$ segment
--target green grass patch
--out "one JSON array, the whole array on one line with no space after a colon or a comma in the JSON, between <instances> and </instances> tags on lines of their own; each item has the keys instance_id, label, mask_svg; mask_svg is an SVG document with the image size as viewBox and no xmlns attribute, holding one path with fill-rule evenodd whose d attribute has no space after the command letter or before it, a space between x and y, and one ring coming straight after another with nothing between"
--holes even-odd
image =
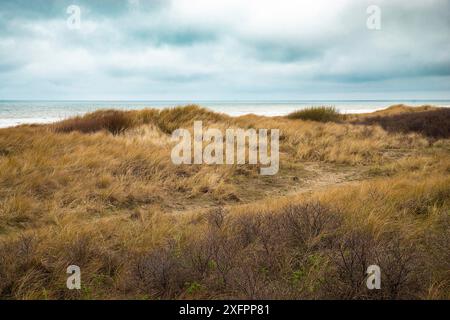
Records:
<instances>
[{"instance_id":1,"label":"green grass patch","mask_svg":"<svg viewBox=\"0 0 450 320\"><path fill-rule=\"evenodd\" d=\"M297 119L314 121L321 122L337 122L342 120L342 115L337 111L335 107L320 106L322 107L311 107L301 110L295 111L286 116L290 119Z\"/></svg>"}]
</instances>

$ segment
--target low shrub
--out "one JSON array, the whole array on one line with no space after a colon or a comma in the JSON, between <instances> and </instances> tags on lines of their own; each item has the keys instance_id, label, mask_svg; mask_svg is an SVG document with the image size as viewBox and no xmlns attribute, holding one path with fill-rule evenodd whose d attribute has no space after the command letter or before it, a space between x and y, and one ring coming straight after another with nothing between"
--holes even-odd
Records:
<instances>
[{"instance_id":1,"label":"low shrub","mask_svg":"<svg viewBox=\"0 0 450 320\"><path fill-rule=\"evenodd\" d=\"M92 133L104 130L106 130L115 135L121 134L127 129L133 126L133 121L130 115L124 111L108 110L104 110L85 115L86 116L72 118L56 123L52 126L54 131L65 133L76 131L84 133Z\"/></svg>"},{"instance_id":2,"label":"low shrub","mask_svg":"<svg viewBox=\"0 0 450 320\"><path fill-rule=\"evenodd\" d=\"M370 117L354 122L363 125L380 125L385 130L389 132L399 133L408 133L412 132L422 134L427 137L434 139L442 139L450 138L450 108L440 108L442 109L419 112L403 113L394 115Z\"/></svg>"}]
</instances>

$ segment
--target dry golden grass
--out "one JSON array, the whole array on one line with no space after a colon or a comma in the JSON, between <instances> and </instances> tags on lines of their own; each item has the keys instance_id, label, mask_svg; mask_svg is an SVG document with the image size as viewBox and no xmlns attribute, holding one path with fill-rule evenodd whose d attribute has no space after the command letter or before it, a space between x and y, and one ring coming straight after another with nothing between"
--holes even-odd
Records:
<instances>
[{"instance_id":1,"label":"dry golden grass","mask_svg":"<svg viewBox=\"0 0 450 320\"><path fill-rule=\"evenodd\" d=\"M8 299L191 298L263 298L310 299L333 298L450 299L450 141L446 139L432 141L419 134L388 133L378 126L354 125L350 123L317 123L280 117L271 118L251 115L233 118L193 106L162 111L152 110L121 112L101 112L47 126L24 126L0 130L0 297ZM170 159L171 143L169 131L181 127L191 129L194 120L203 120L205 126L223 128L280 128L281 167L278 176L260 177L257 166L174 166ZM375 293L365 289L363 269L369 264L379 264L382 269L382 290ZM65 288L66 276L65 270L72 263L82 268L82 291L70 291Z\"/></svg>"},{"instance_id":2,"label":"dry golden grass","mask_svg":"<svg viewBox=\"0 0 450 320\"><path fill-rule=\"evenodd\" d=\"M365 113L349 115L360 119L369 116L369 117L378 116L390 116L405 113L421 112L428 111L438 110L441 108L435 106L427 105L413 107L401 104L397 104L399 105L394 105L384 109L369 113Z\"/></svg>"}]
</instances>

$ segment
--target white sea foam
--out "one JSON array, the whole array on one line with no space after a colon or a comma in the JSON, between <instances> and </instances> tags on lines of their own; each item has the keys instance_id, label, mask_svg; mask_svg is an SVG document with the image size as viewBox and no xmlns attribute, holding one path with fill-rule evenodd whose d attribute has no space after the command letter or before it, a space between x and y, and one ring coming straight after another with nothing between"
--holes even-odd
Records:
<instances>
[{"instance_id":1,"label":"white sea foam","mask_svg":"<svg viewBox=\"0 0 450 320\"><path fill-rule=\"evenodd\" d=\"M14 118L0 119L0 128L5 128L12 127L24 124L42 124L55 122L61 120L61 118L57 118L50 117L46 118Z\"/></svg>"}]
</instances>

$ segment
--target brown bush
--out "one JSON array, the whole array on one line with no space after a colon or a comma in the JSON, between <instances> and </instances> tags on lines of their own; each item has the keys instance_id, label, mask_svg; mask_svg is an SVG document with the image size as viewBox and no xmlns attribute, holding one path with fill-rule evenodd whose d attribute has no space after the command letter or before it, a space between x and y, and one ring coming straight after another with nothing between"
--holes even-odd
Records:
<instances>
[{"instance_id":1,"label":"brown bush","mask_svg":"<svg viewBox=\"0 0 450 320\"><path fill-rule=\"evenodd\" d=\"M387 131L392 132L397 132L406 133L413 132L422 134L430 138L437 139L442 139L450 138L450 108L441 108L437 110L419 112L415 112L398 114L387 116L368 117L363 120L356 121L355 123L365 125L372 125L377 124Z\"/></svg>"},{"instance_id":2,"label":"brown bush","mask_svg":"<svg viewBox=\"0 0 450 320\"><path fill-rule=\"evenodd\" d=\"M130 115L124 111L108 110L103 111L98 111L81 117L77 117L61 121L52 125L53 131L66 133L76 131L84 133L94 133L102 130L106 130L115 135L121 134L127 129L133 126L133 121Z\"/></svg>"},{"instance_id":3,"label":"brown bush","mask_svg":"<svg viewBox=\"0 0 450 320\"><path fill-rule=\"evenodd\" d=\"M339 213L334 211L327 207L319 203L308 203L303 205L292 205L287 207L282 211L281 216L283 229L292 245L306 249L318 246L321 247L330 245L332 240L331 237L336 233L342 222Z\"/></svg>"},{"instance_id":4,"label":"brown bush","mask_svg":"<svg viewBox=\"0 0 450 320\"><path fill-rule=\"evenodd\" d=\"M420 272L418 266L423 263L424 259L422 250L418 250L417 247L406 241L401 239L399 235L395 233L391 234L387 233L381 241L376 253L376 264L379 265L382 271L382 286L380 293L383 299L418 299L417 293L422 291L425 281L424 274Z\"/></svg>"},{"instance_id":5,"label":"brown bush","mask_svg":"<svg viewBox=\"0 0 450 320\"><path fill-rule=\"evenodd\" d=\"M325 297L336 299L418 299L417 293L422 291L425 280L420 278L420 254L409 245L405 245L406 241L402 240L398 233L386 233L377 238L368 230L351 230L341 236L335 249L329 252L332 266L326 276L325 287ZM367 269L369 265L378 265L381 270L381 290L369 290L366 285Z\"/></svg>"},{"instance_id":6,"label":"brown bush","mask_svg":"<svg viewBox=\"0 0 450 320\"><path fill-rule=\"evenodd\" d=\"M171 299L178 297L182 292L185 285L191 278L187 269L182 265L181 260L176 254L175 243L172 242L167 245L160 247L145 254L140 254L132 261L131 277L132 285L141 292L155 298L162 298Z\"/></svg>"}]
</instances>

